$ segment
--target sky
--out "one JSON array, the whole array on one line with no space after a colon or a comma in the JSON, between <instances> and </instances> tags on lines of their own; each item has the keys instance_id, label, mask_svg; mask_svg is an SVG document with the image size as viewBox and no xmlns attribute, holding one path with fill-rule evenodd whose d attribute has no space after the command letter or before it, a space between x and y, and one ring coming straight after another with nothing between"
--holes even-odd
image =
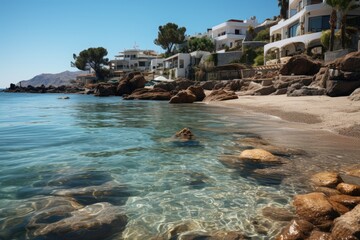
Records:
<instances>
[{"instance_id":1,"label":"sky","mask_svg":"<svg viewBox=\"0 0 360 240\"><path fill-rule=\"evenodd\" d=\"M108 58L113 59L118 52L132 48L136 45L139 49L152 49L160 53L165 51L153 43L157 35L159 26L172 22L187 29L186 34L191 35L204 32L209 28L231 19L247 19L255 15L259 22L279 14L277 0L228 0L224 1L208 0L182 0L178 1L158 0L0 0L0 88L10 87L10 83L17 83L23 80L27 80L41 73L59 73L67 70L77 71L69 65L74 54L91 47L105 47L108 51Z\"/></svg>"}]
</instances>

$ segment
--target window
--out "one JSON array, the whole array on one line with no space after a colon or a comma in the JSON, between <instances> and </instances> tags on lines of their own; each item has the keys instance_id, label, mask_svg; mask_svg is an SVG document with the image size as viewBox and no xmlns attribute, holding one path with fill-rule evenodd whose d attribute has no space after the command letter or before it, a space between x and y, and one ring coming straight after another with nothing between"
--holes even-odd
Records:
<instances>
[{"instance_id":1,"label":"window","mask_svg":"<svg viewBox=\"0 0 360 240\"><path fill-rule=\"evenodd\" d=\"M326 16L321 16L313 17L309 18L309 24L308 31L311 32L320 32L323 30L331 29L330 28L330 23L329 25L330 16L328 15Z\"/></svg>"},{"instance_id":2,"label":"window","mask_svg":"<svg viewBox=\"0 0 360 240\"><path fill-rule=\"evenodd\" d=\"M145 63L147 62L139 62L139 67L145 67Z\"/></svg>"},{"instance_id":3,"label":"window","mask_svg":"<svg viewBox=\"0 0 360 240\"><path fill-rule=\"evenodd\" d=\"M235 35L240 35L241 31L239 29L235 29Z\"/></svg>"},{"instance_id":4,"label":"window","mask_svg":"<svg viewBox=\"0 0 360 240\"><path fill-rule=\"evenodd\" d=\"M181 59L180 60L179 68L184 68L184 61L185 60Z\"/></svg>"},{"instance_id":5,"label":"window","mask_svg":"<svg viewBox=\"0 0 360 240\"><path fill-rule=\"evenodd\" d=\"M300 27L299 22L298 22L293 25L289 27L288 32L288 36L289 38L294 37L298 35L299 35Z\"/></svg>"},{"instance_id":6,"label":"window","mask_svg":"<svg viewBox=\"0 0 360 240\"><path fill-rule=\"evenodd\" d=\"M347 26L356 27L358 30L360 27L360 16L350 15L348 15L347 18L346 23L347 21Z\"/></svg>"}]
</instances>

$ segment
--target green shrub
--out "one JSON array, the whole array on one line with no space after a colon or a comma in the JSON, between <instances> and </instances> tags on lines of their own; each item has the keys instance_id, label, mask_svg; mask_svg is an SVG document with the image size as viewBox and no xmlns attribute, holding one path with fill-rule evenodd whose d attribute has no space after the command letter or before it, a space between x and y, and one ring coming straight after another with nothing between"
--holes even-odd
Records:
<instances>
[{"instance_id":1,"label":"green shrub","mask_svg":"<svg viewBox=\"0 0 360 240\"><path fill-rule=\"evenodd\" d=\"M255 66L259 66L264 65L264 56L262 55L258 55L254 60L254 64Z\"/></svg>"},{"instance_id":2,"label":"green shrub","mask_svg":"<svg viewBox=\"0 0 360 240\"><path fill-rule=\"evenodd\" d=\"M266 28L266 29L259 31L256 36L253 40L256 41L270 41L270 32L269 28Z\"/></svg>"}]
</instances>

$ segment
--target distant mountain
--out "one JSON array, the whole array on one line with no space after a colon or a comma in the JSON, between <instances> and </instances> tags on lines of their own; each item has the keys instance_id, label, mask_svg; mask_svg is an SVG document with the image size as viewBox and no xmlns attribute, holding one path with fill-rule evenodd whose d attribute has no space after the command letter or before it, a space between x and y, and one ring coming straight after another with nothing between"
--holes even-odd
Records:
<instances>
[{"instance_id":1,"label":"distant mountain","mask_svg":"<svg viewBox=\"0 0 360 240\"><path fill-rule=\"evenodd\" d=\"M65 71L60 73L54 74L41 74L36 76L29 80L20 81L17 85L21 85L22 87L26 87L29 85L31 85L35 87L39 86L44 85L47 87L51 85L57 87L55 86L68 85L72 85L71 80L76 80L77 75L86 73L88 72L81 71L71 72L69 71Z\"/></svg>"}]
</instances>

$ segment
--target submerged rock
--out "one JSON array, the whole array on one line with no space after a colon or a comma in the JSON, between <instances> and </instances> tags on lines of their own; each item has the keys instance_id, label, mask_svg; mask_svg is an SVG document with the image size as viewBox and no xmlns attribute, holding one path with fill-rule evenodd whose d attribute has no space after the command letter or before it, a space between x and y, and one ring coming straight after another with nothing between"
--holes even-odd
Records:
<instances>
[{"instance_id":1,"label":"submerged rock","mask_svg":"<svg viewBox=\"0 0 360 240\"><path fill-rule=\"evenodd\" d=\"M121 232L125 227L127 223L127 218L123 211L123 210L108 203L95 203L97 204L90 205L78 210L71 212L71 216L52 223L44 224L39 220L41 219L33 218L28 227L37 229L34 232L34 237L43 237L46 239L87 239L105 239L116 233Z\"/></svg>"},{"instance_id":2,"label":"submerged rock","mask_svg":"<svg viewBox=\"0 0 360 240\"><path fill-rule=\"evenodd\" d=\"M189 128L185 128L179 131L175 134L175 138L181 140L191 140L195 139L195 137L193 133L191 132Z\"/></svg>"},{"instance_id":3,"label":"submerged rock","mask_svg":"<svg viewBox=\"0 0 360 240\"><path fill-rule=\"evenodd\" d=\"M265 150L261 149L252 149L248 150L245 150L240 154L239 158L243 160L249 160L263 162L275 163L279 163L281 162L280 158L276 156Z\"/></svg>"},{"instance_id":4,"label":"submerged rock","mask_svg":"<svg viewBox=\"0 0 360 240\"><path fill-rule=\"evenodd\" d=\"M124 205L130 194L128 191L126 186L118 184L113 181L101 185L97 186L90 186L81 188L61 189L53 191L52 195L71 197L75 199L79 202L86 205L95 203L100 202L109 202L113 204L120 205Z\"/></svg>"}]
</instances>

